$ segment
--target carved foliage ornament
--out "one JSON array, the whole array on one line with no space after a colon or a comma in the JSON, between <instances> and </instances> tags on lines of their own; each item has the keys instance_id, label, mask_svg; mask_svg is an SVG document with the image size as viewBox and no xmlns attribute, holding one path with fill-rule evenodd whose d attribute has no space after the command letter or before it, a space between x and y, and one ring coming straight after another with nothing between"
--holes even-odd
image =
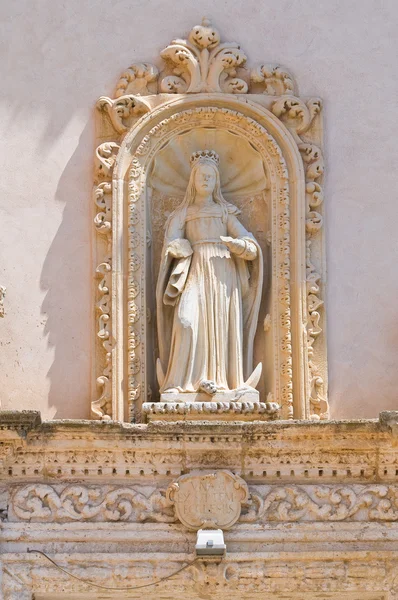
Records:
<instances>
[{"instance_id":1,"label":"carved foliage ornament","mask_svg":"<svg viewBox=\"0 0 398 600\"><path fill-rule=\"evenodd\" d=\"M246 57L239 45L233 42L221 43L220 33L212 27L208 20L204 19L202 25L196 26L192 29L187 40L174 40L161 53L162 58L171 64L173 68L173 75L163 78L160 84L161 92L176 93L222 92L237 93L245 93L249 90L247 83L242 79L235 77L237 68L245 63Z\"/></svg>"},{"instance_id":2,"label":"carved foliage ornament","mask_svg":"<svg viewBox=\"0 0 398 600\"><path fill-rule=\"evenodd\" d=\"M237 42L222 42L220 33L205 17L200 25L196 25L191 29L187 39L175 39L159 53L171 73L162 77L157 88L159 73L156 67L148 63L134 63L122 74L116 86L115 97L133 99L132 95L143 96L158 92L176 94L207 93L224 93L241 94L262 92L268 95L295 95L296 85L290 73L280 65L264 64L258 65L249 71L244 69L247 57ZM106 99L102 97L98 103L103 104ZM130 100L122 100L128 104Z\"/></svg>"}]
</instances>

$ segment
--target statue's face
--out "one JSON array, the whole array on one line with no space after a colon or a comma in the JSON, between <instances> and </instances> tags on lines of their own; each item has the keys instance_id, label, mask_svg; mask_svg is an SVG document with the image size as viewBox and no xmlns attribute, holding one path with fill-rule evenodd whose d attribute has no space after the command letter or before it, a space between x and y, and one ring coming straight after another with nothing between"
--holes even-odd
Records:
<instances>
[{"instance_id":1,"label":"statue's face","mask_svg":"<svg viewBox=\"0 0 398 600\"><path fill-rule=\"evenodd\" d=\"M215 187L216 181L216 174L214 168L209 165L199 165L196 171L194 180L195 184L195 188L198 193L202 195L208 194L212 193Z\"/></svg>"}]
</instances>

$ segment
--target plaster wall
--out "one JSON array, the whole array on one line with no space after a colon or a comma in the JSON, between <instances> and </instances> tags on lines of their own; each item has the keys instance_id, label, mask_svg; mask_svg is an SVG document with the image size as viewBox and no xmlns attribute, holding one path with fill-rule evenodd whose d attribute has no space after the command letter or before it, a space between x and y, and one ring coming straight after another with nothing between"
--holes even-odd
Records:
<instances>
[{"instance_id":1,"label":"plaster wall","mask_svg":"<svg viewBox=\"0 0 398 600\"><path fill-rule=\"evenodd\" d=\"M324 99L326 176L325 189L328 283L327 296L330 403L333 418L375 417L381 409L397 408L396 391L398 383L398 282L396 230L397 218L396 191L398 158L396 104L398 94L397 51L398 8L394 0L321 0L239 1L183 0L178 3L154 0L144 4L135 0L53 2L49 0L21 0L3 4L0 38L1 65L0 120L2 161L1 194L2 231L0 284L7 287L5 320L0 321L2 409L40 409L44 418L89 417L93 318L91 303L93 266L91 261L92 209L91 191L94 144L94 105L99 95L111 95L119 74L133 62L145 61L158 64L159 51L174 37L181 37L206 14L226 38L241 43L252 64L272 61L288 67L299 83L301 96L320 96Z\"/></svg>"}]
</instances>

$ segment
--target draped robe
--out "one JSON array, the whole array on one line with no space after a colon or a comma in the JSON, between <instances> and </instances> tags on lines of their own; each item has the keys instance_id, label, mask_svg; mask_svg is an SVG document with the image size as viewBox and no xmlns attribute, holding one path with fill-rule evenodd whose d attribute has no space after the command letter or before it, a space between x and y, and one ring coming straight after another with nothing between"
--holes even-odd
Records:
<instances>
[{"instance_id":1,"label":"draped robe","mask_svg":"<svg viewBox=\"0 0 398 600\"><path fill-rule=\"evenodd\" d=\"M156 292L159 349L161 370L159 385L161 393L170 389L182 392L197 392L202 380L213 380L220 391L241 388L253 370L253 345L261 297L263 274L262 251L254 237L246 230L236 217L239 209L228 203L227 219L218 203L211 206L198 209L195 205L179 209L172 214L167 225ZM219 238L226 235L246 241L244 252L238 255L232 253Z\"/></svg>"}]
</instances>

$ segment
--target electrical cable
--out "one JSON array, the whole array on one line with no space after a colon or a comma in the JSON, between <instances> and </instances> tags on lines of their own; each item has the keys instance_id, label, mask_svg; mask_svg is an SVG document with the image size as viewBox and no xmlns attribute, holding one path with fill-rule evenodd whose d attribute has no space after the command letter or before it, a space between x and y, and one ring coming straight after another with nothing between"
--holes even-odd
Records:
<instances>
[{"instance_id":1,"label":"electrical cable","mask_svg":"<svg viewBox=\"0 0 398 600\"><path fill-rule=\"evenodd\" d=\"M176 571L169 575L161 578L154 582L133 587L109 587L94 583L88 580L79 577L70 572L59 565L45 553L39 550L33 549L32 550L28 548L27 551L29 553L37 553L43 556L57 568L57 569L71 577L88 585L98 588L106 590L119 591L132 591L156 585L164 581L169 579L194 564L198 559L198 557L193 560Z\"/></svg>"}]
</instances>

